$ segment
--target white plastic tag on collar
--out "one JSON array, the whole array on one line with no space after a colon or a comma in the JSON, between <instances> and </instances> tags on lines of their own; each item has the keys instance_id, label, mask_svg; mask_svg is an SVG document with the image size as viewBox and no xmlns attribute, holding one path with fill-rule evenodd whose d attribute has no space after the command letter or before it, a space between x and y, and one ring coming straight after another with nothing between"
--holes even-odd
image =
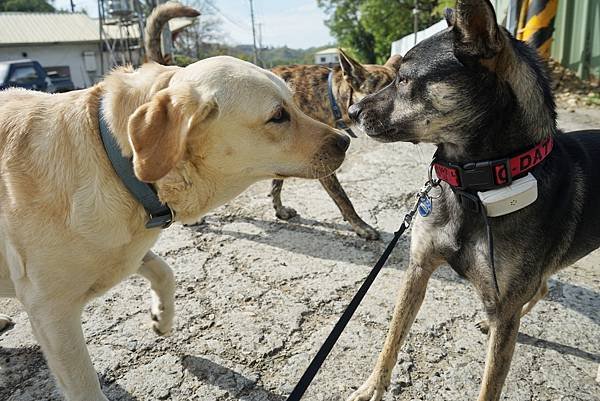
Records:
<instances>
[{"instance_id":1,"label":"white plastic tag on collar","mask_svg":"<svg viewBox=\"0 0 600 401\"><path fill-rule=\"evenodd\" d=\"M528 206L536 201L538 196L537 179L530 173L526 176L514 181L511 185L498 189L478 193L479 198L486 209L488 217L497 217L512 213Z\"/></svg>"}]
</instances>

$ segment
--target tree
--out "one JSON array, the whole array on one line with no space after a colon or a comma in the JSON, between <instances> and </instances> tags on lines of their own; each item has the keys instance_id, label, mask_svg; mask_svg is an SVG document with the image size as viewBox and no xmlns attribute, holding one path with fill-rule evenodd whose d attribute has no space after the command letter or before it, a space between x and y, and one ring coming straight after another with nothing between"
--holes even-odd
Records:
<instances>
[{"instance_id":1,"label":"tree","mask_svg":"<svg viewBox=\"0 0 600 401\"><path fill-rule=\"evenodd\" d=\"M224 38L221 28L222 21L213 15L207 15L207 10L200 8L202 15L201 20L197 19L191 27L185 29L179 33L175 42L175 46L178 53L184 54L196 60L216 55L214 52L215 47L219 47L218 43Z\"/></svg>"},{"instance_id":2,"label":"tree","mask_svg":"<svg viewBox=\"0 0 600 401\"><path fill-rule=\"evenodd\" d=\"M361 4L366 0L316 0L319 6L324 8L329 17L326 23L333 35L338 41L340 46L351 50L352 53L364 62L371 63L376 63L375 42L375 38L371 32L367 31L361 20Z\"/></svg>"},{"instance_id":3,"label":"tree","mask_svg":"<svg viewBox=\"0 0 600 401\"><path fill-rule=\"evenodd\" d=\"M44 0L0 0L0 11L11 12L54 12L55 10L52 4L49 3Z\"/></svg>"},{"instance_id":4,"label":"tree","mask_svg":"<svg viewBox=\"0 0 600 401\"><path fill-rule=\"evenodd\" d=\"M370 63L383 63L390 55L391 43L408 34L413 33L414 25L414 17L413 12L415 0L317 0L318 5L325 10L329 17L326 24L341 46L349 50L363 62ZM444 6L455 1L445 0L418 0L418 7L420 11L418 15L420 30L439 20Z\"/></svg>"}]
</instances>

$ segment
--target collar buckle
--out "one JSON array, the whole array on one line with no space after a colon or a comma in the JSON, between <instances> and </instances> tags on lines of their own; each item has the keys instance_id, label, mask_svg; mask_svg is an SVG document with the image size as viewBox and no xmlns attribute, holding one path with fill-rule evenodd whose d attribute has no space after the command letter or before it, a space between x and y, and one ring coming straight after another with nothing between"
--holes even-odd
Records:
<instances>
[{"instance_id":1,"label":"collar buckle","mask_svg":"<svg viewBox=\"0 0 600 401\"><path fill-rule=\"evenodd\" d=\"M510 167L510 159L505 158L492 161L473 162L462 165L449 163L450 167L454 169L458 172L460 186L456 189L463 190L469 189L474 191L485 190L495 187L511 185L513 179Z\"/></svg>"},{"instance_id":2,"label":"collar buckle","mask_svg":"<svg viewBox=\"0 0 600 401\"><path fill-rule=\"evenodd\" d=\"M171 208L167 208L164 210L159 212L159 214L149 214L149 219L144 226L148 229L158 228L165 229L171 226L174 220L174 216Z\"/></svg>"}]
</instances>

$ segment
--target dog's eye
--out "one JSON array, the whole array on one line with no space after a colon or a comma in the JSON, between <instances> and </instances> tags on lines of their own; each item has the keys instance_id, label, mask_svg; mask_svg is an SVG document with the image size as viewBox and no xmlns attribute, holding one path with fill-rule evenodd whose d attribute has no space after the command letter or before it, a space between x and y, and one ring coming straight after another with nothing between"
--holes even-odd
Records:
<instances>
[{"instance_id":1,"label":"dog's eye","mask_svg":"<svg viewBox=\"0 0 600 401\"><path fill-rule=\"evenodd\" d=\"M268 123L273 123L277 124L286 123L284 122L290 121L290 116L288 112L283 108L279 107L276 111L274 115L269 119Z\"/></svg>"},{"instance_id":2,"label":"dog's eye","mask_svg":"<svg viewBox=\"0 0 600 401\"><path fill-rule=\"evenodd\" d=\"M404 85L408 84L408 79L403 77L398 76L397 79L397 84L400 85Z\"/></svg>"}]
</instances>

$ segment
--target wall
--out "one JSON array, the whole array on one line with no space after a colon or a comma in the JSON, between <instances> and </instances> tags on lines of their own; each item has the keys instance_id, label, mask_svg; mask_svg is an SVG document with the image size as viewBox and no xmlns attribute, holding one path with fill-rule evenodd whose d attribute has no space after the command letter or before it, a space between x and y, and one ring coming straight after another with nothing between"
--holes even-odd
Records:
<instances>
[{"instance_id":1,"label":"wall","mask_svg":"<svg viewBox=\"0 0 600 401\"><path fill-rule=\"evenodd\" d=\"M330 64L338 64L339 62L338 54L336 53L332 53L330 54L315 54L315 64L329 65ZM325 61L322 61L322 58L325 58Z\"/></svg>"},{"instance_id":2,"label":"wall","mask_svg":"<svg viewBox=\"0 0 600 401\"><path fill-rule=\"evenodd\" d=\"M559 0L551 56L565 66L577 72L580 77L587 79L591 77L600 80L600 0ZM506 11L511 0L493 0L496 9L499 22L504 22L506 17Z\"/></svg>"},{"instance_id":3,"label":"wall","mask_svg":"<svg viewBox=\"0 0 600 401\"><path fill-rule=\"evenodd\" d=\"M98 45L94 43L88 44L65 44L57 45L53 44L43 45L24 45L20 46L0 47L0 61L7 61L20 59L24 58L22 53L27 53L27 58L37 60L43 67L68 65L70 68L71 78L76 88L83 88L88 87L98 81L100 74L100 61ZM95 52L96 60L97 72L87 72L85 68L83 52Z\"/></svg>"},{"instance_id":4,"label":"wall","mask_svg":"<svg viewBox=\"0 0 600 401\"><path fill-rule=\"evenodd\" d=\"M559 61L565 66L577 72L580 77L600 79L600 0L559 0L555 39L552 48L552 57Z\"/></svg>"}]
</instances>

